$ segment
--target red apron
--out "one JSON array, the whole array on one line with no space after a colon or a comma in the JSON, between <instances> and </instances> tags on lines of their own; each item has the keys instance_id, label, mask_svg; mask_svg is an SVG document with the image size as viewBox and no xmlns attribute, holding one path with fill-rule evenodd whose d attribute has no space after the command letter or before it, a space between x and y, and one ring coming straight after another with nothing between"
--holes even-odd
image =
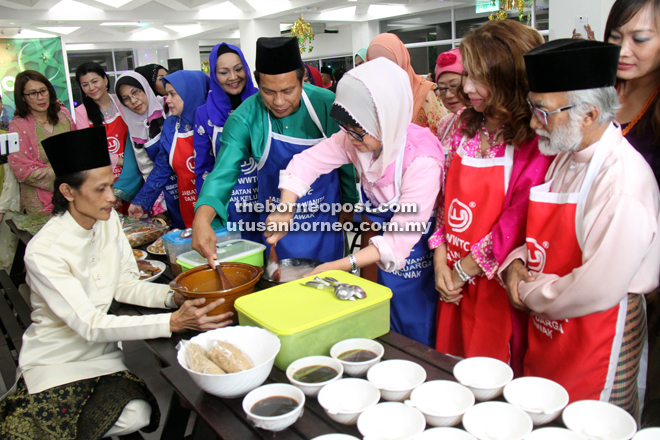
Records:
<instances>
[{"instance_id":1,"label":"red apron","mask_svg":"<svg viewBox=\"0 0 660 440\"><path fill-rule=\"evenodd\" d=\"M613 385L627 312L627 296L616 306L604 312L558 321L546 319L530 314L528 328L528 347L524 363L524 375L542 377L556 381L567 389L571 402L588 399L608 401ZM552 181L531 189L526 238L528 254L528 266L531 271L564 276L582 265L582 226L584 203L594 180L602 164L605 149L601 147L595 152L579 193L550 193Z\"/></svg>"},{"instance_id":2,"label":"red apron","mask_svg":"<svg viewBox=\"0 0 660 440\"><path fill-rule=\"evenodd\" d=\"M195 211L195 204L197 199L196 184L196 177L194 163L193 132L192 130L185 133L178 133L179 123L177 125L173 139L169 157L170 165L177 176L179 199L179 204L182 218L186 228L192 227Z\"/></svg>"},{"instance_id":3,"label":"red apron","mask_svg":"<svg viewBox=\"0 0 660 440\"><path fill-rule=\"evenodd\" d=\"M504 157L486 159L466 157L463 148L464 137L447 173L445 196L445 224L447 239L447 256L449 267L453 268L453 263L469 254L470 246L491 232L501 213L511 174L514 148L507 145ZM508 363L510 356L509 344L512 334L511 312L507 293L495 279L489 280L485 277L475 277L463 286L463 297L459 306L441 301L438 307L438 329L436 347L438 351L460 357L488 356Z\"/></svg>"}]
</instances>

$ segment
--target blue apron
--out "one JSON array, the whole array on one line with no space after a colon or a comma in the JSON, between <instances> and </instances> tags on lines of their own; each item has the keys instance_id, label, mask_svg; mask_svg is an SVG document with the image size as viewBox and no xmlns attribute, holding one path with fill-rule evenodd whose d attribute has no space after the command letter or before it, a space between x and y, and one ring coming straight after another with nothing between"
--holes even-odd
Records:
<instances>
[{"instance_id":1,"label":"blue apron","mask_svg":"<svg viewBox=\"0 0 660 440\"><path fill-rule=\"evenodd\" d=\"M330 225L334 222L338 222L338 215L333 215L329 212L303 212L299 210L295 215L290 232L278 242L276 248L279 259L298 258L308 258L328 262L342 258L344 253L343 231L321 231L322 224ZM302 97L309 115L317 126L323 137L318 139L301 139L273 133L269 113L269 131L265 150L258 164L258 199L263 205L270 197L276 205L280 199L279 181L280 171L285 169L293 156L315 145L326 138L320 122L304 90ZM335 170L319 177L311 186L309 193L298 199L297 204L318 205L322 203L341 203L339 173ZM266 256L270 251L270 246L262 235L263 244L267 245ZM260 213L260 220L264 222L269 213Z\"/></svg>"},{"instance_id":2,"label":"blue apron","mask_svg":"<svg viewBox=\"0 0 660 440\"><path fill-rule=\"evenodd\" d=\"M240 238L260 243L262 242L262 233L255 230L249 231L246 225L256 226L260 216L254 209L250 212L243 208L244 205L256 203L258 198L257 171L257 166L253 156L241 164L241 172L233 189L229 203L227 207L228 213L228 221L237 223L241 220L244 221ZM223 127L218 127L214 126L212 138L212 149L213 155L217 160L217 153L221 143L216 143L218 137L223 131ZM236 208L237 204L241 205L241 213Z\"/></svg>"},{"instance_id":3,"label":"blue apron","mask_svg":"<svg viewBox=\"0 0 660 440\"><path fill-rule=\"evenodd\" d=\"M420 240L416 243L406 261L406 265L403 269L391 272L384 271L379 268L377 282L391 289L393 294L391 301L391 326L392 330L416 341L435 348L436 326L436 317L439 295L435 288L435 281L433 259L433 251L429 249L428 241L435 228L435 213L431 214L427 227ZM400 196L400 191L403 166L403 148L397 160L395 178L396 196L389 203L379 205L379 211L385 212L366 212L365 214L372 222L381 224L391 220L393 213L389 210L389 206L398 203ZM373 206L362 189L362 197L368 209L374 210Z\"/></svg>"}]
</instances>

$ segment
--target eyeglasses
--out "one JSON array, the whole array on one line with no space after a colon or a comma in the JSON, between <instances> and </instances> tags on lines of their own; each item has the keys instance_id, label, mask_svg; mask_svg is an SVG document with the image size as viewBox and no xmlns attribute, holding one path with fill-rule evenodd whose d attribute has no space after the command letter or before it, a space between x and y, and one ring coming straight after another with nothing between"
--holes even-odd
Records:
<instances>
[{"instance_id":1,"label":"eyeglasses","mask_svg":"<svg viewBox=\"0 0 660 440\"><path fill-rule=\"evenodd\" d=\"M439 94L442 96L445 96L448 91L455 95L457 91L458 87L459 86L452 86L448 87L438 87Z\"/></svg>"},{"instance_id":2,"label":"eyeglasses","mask_svg":"<svg viewBox=\"0 0 660 440\"><path fill-rule=\"evenodd\" d=\"M361 134L347 128L342 124L338 123L339 127L344 131L355 139L360 142L364 142L363 141L365 135L366 137L367 133L363 133Z\"/></svg>"},{"instance_id":3,"label":"eyeglasses","mask_svg":"<svg viewBox=\"0 0 660 440\"><path fill-rule=\"evenodd\" d=\"M539 122L544 125L548 125L548 116L559 113L563 111L568 110L577 106L579 104L574 104L562 107L552 111L548 112L534 106L528 98L527 100L528 104L532 112Z\"/></svg>"},{"instance_id":4,"label":"eyeglasses","mask_svg":"<svg viewBox=\"0 0 660 440\"><path fill-rule=\"evenodd\" d=\"M121 100L123 104L128 106L134 99L139 101L138 97L141 93L145 93L142 90L135 88L130 91L130 92L128 96L123 96L122 95Z\"/></svg>"},{"instance_id":5,"label":"eyeglasses","mask_svg":"<svg viewBox=\"0 0 660 440\"><path fill-rule=\"evenodd\" d=\"M30 99L35 100L39 97L44 97L49 96L49 90L44 88L38 91L28 93L23 95L24 96L28 96Z\"/></svg>"}]
</instances>

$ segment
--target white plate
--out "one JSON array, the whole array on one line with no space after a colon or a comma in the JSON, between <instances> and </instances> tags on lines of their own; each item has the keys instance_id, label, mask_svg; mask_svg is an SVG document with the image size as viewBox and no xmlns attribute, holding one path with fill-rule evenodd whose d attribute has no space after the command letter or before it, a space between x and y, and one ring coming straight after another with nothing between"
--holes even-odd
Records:
<instances>
[{"instance_id":1,"label":"white plate","mask_svg":"<svg viewBox=\"0 0 660 440\"><path fill-rule=\"evenodd\" d=\"M144 260L148 257L148 253L146 251L138 249L133 249L134 255L138 261L140 260ZM140 256L135 255L139 252Z\"/></svg>"},{"instance_id":2,"label":"white plate","mask_svg":"<svg viewBox=\"0 0 660 440\"><path fill-rule=\"evenodd\" d=\"M166 255L166 252L164 251L161 253L150 250L151 244L148 248L147 246L147 252L153 255L157 255L161 256Z\"/></svg>"},{"instance_id":3,"label":"white plate","mask_svg":"<svg viewBox=\"0 0 660 440\"><path fill-rule=\"evenodd\" d=\"M166 268L166 267L165 263L159 261L153 260L147 260L151 265L156 267L160 269L160 272L159 272L155 275L149 278L144 279L141 281L153 281L159 277L163 274Z\"/></svg>"}]
</instances>

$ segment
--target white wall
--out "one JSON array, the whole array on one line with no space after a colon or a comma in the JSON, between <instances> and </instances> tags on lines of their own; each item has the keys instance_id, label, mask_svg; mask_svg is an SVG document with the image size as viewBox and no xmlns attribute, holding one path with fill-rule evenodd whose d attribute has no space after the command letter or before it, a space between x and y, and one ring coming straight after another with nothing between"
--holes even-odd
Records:
<instances>
[{"instance_id":1,"label":"white wall","mask_svg":"<svg viewBox=\"0 0 660 440\"><path fill-rule=\"evenodd\" d=\"M182 39L174 40L169 43L169 57L173 59L181 58L183 62L183 68L186 70L201 70L201 61L199 49L199 40L195 37L190 39Z\"/></svg>"},{"instance_id":2,"label":"white wall","mask_svg":"<svg viewBox=\"0 0 660 440\"><path fill-rule=\"evenodd\" d=\"M338 28L339 32L337 34L327 33L321 33L315 34L315 38L312 42L313 49L312 53L306 52L302 55L302 59L305 60L344 56L352 56L352 36L351 25L343 25Z\"/></svg>"},{"instance_id":3,"label":"white wall","mask_svg":"<svg viewBox=\"0 0 660 440\"><path fill-rule=\"evenodd\" d=\"M587 15L590 26L595 33L596 39L602 41L608 14L615 0L550 0L549 5L549 21L550 39L570 38L575 27L575 17ZM582 29L582 34L586 36Z\"/></svg>"}]
</instances>

